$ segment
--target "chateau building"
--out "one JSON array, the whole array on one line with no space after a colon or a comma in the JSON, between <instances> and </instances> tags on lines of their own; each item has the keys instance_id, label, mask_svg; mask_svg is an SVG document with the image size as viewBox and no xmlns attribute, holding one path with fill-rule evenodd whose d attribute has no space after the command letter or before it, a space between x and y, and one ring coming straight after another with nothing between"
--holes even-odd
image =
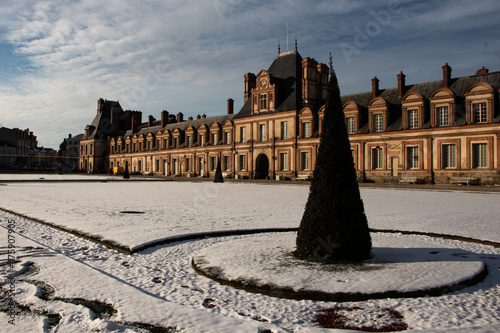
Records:
<instances>
[{"instance_id":1,"label":"chateau building","mask_svg":"<svg viewBox=\"0 0 500 333\"><path fill-rule=\"evenodd\" d=\"M17 128L9 129L11 128L0 127L0 168L5 169L16 167L17 168L29 168L29 158L30 150L37 147L37 137L28 129L22 130Z\"/></svg>"},{"instance_id":2,"label":"chateau building","mask_svg":"<svg viewBox=\"0 0 500 333\"><path fill-rule=\"evenodd\" d=\"M80 143L80 169L90 172L106 172L128 166L130 171L156 175L191 177L213 177L219 159L225 177L263 179L306 179L311 178L316 159L323 116L329 70L327 66L310 58L302 58L296 49L279 54L267 70L261 70L258 74L248 73L244 75L244 105L234 114L234 101L229 98L226 114L214 117L199 116L185 120L183 114L172 115L163 110L160 121L149 115L147 122L142 123L142 113L137 111L123 111L118 102L99 99L96 118L87 127ZM377 77L372 79L372 91L342 96L342 101L353 154L353 158L359 181L392 182L402 181L435 183L466 182L500 183L500 125L499 104L500 72L491 73L485 68L479 69L475 75L457 78L451 78L451 68L446 64L443 68L443 80L406 86L403 72L397 74L397 88L380 89Z\"/></svg>"}]
</instances>

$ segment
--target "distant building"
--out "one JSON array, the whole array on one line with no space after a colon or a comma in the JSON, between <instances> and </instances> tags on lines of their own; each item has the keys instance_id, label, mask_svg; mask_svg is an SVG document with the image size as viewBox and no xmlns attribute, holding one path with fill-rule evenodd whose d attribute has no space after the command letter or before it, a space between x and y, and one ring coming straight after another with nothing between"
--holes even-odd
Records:
<instances>
[{"instance_id":1,"label":"distant building","mask_svg":"<svg viewBox=\"0 0 500 333\"><path fill-rule=\"evenodd\" d=\"M224 177L263 179L309 179L312 175L319 144L329 70L327 66L309 58L303 58L294 50L279 54L267 70L261 70L258 74L248 73L244 75L244 104L237 114L233 113L233 99L228 99L227 114L214 117L199 116L185 120L182 112L174 116L163 110L160 121L149 115L147 122L142 123L142 113L137 111L123 111L119 103L99 99L96 118L87 128L80 144L80 169L91 172L106 172L110 168L123 166L127 163L131 172L170 176L199 177L213 177L220 158ZM402 71L397 76L398 87L380 90L377 77L372 79L372 91L342 96L343 107L353 155L353 160L359 181L441 183L479 181L486 183L500 183L500 125L499 104L500 72L491 73L483 67L475 75L457 78L451 78L451 68L446 64L443 68L443 80L407 85Z\"/></svg>"},{"instance_id":2,"label":"distant building","mask_svg":"<svg viewBox=\"0 0 500 333\"><path fill-rule=\"evenodd\" d=\"M30 149L37 147L37 139L29 129L21 130L17 128L13 129L2 127L0 129L0 168L4 169L21 168L29 168L29 160L28 158Z\"/></svg>"},{"instance_id":3,"label":"distant building","mask_svg":"<svg viewBox=\"0 0 500 333\"><path fill-rule=\"evenodd\" d=\"M59 170L59 159L58 152L54 149L48 148L41 146L43 147L37 147L30 149L28 154L29 166L30 169L38 169L45 170L49 169L54 170Z\"/></svg>"},{"instance_id":4,"label":"distant building","mask_svg":"<svg viewBox=\"0 0 500 333\"><path fill-rule=\"evenodd\" d=\"M60 167L64 170L74 171L79 169L79 161L80 141L84 134L80 134L73 137L70 133L67 138L64 139L60 146L59 152L59 163Z\"/></svg>"}]
</instances>

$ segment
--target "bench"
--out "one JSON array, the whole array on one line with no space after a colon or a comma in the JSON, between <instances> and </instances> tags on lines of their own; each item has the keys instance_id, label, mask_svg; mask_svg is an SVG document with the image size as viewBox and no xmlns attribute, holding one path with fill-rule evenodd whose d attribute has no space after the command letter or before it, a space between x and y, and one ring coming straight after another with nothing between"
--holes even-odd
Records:
<instances>
[{"instance_id":1,"label":"bench","mask_svg":"<svg viewBox=\"0 0 500 333\"><path fill-rule=\"evenodd\" d=\"M415 176L403 176L399 179L399 183L404 183L417 184L421 184L425 183L425 180L423 179L418 178Z\"/></svg>"},{"instance_id":2,"label":"bench","mask_svg":"<svg viewBox=\"0 0 500 333\"><path fill-rule=\"evenodd\" d=\"M475 177L452 177L450 180L450 184L459 184L474 185L478 185L479 183L479 179Z\"/></svg>"}]
</instances>

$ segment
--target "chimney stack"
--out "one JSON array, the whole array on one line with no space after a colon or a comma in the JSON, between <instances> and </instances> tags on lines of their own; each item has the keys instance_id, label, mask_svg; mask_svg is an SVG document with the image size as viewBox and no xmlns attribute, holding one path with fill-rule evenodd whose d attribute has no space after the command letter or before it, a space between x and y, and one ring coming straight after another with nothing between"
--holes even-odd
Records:
<instances>
[{"instance_id":1,"label":"chimney stack","mask_svg":"<svg viewBox=\"0 0 500 333\"><path fill-rule=\"evenodd\" d=\"M233 114L234 108L234 100L231 98L230 97L227 101L227 113L228 115Z\"/></svg>"},{"instance_id":2,"label":"chimney stack","mask_svg":"<svg viewBox=\"0 0 500 333\"><path fill-rule=\"evenodd\" d=\"M206 114L203 114L202 117L204 120L206 118Z\"/></svg>"},{"instance_id":3,"label":"chimney stack","mask_svg":"<svg viewBox=\"0 0 500 333\"><path fill-rule=\"evenodd\" d=\"M398 82L398 97L402 97L405 91L405 76L401 70L400 72L397 76Z\"/></svg>"},{"instance_id":4,"label":"chimney stack","mask_svg":"<svg viewBox=\"0 0 500 333\"><path fill-rule=\"evenodd\" d=\"M374 98L378 96L379 90L379 81L377 77L375 76L372 80L372 98Z\"/></svg>"},{"instance_id":5,"label":"chimney stack","mask_svg":"<svg viewBox=\"0 0 500 333\"><path fill-rule=\"evenodd\" d=\"M447 62L442 68L443 70L443 85L446 89L447 88L450 86L451 82L451 67L450 67Z\"/></svg>"},{"instance_id":6,"label":"chimney stack","mask_svg":"<svg viewBox=\"0 0 500 333\"><path fill-rule=\"evenodd\" d=\"M97 114L99 114L103 112L104 111L104 107L105 101L103 98L100 98L98 101Z\"/></svg>"},{"instance_id":7,"label":"chimney stack","mask_svg":"<svg viewBox=\"0 0 500 333\"><path fill-rule=\"evenodd\" d=\"M246 102L250 97L251 95L251 90L256 87L256 78L255 74L251 73L247 73L244 77L245 84L244 99L245 104Z\"/></svg>"},{"instance_id":8,"label":"chimney stack","mask_svg":"<svg viewBox=\"0 0 500 333\"><path fill-rule=\"evenodd\" d=\"M152 115L149 115L148 120L148 127L152 127L153 125L153 121L154 123L155 119Z\"/></svg>"},{"instance_id":9,"label":"chimney stack","mask_svg":"<svg viewBox=\"0 0 500 333\"><path fill-rule=\"evenodd\" d=\"M163 128L168 124L169 118L169 114L167 110L163 110L161 114L161 127Z\"/></svg>"},{"instance_id":10,"label":"chimney stack","mask_svg":"<svg viewBox=\"0 0 500 333\"><path fill-rule=\"evenodd\" d=\"M198 114L196 119L201 119L201 116Z\"/></svg>"},{"instance_id":11,"label":"chimney stack","mask_svg":"<svg viewBox=\"0 0 500 333\"><path fill-rule=\"evenodd\" d=\"M489 70L483 66L481 69L477 70L476 75L481 75L490 73L489 72Z\"/></svg>"},{"instance_id":12,"label":"chimney stack","mask_svg":"<svg viewBox=\"0 0 500 333\"><path fill-rule=\"evenodd\" d=\"M191 116L187 119L190 121L194 120L193 119L193 117Z\"/></svg>"},{"instance_id":13,"label":"chimney stack","mask_svg":"<svg viewBox=\"0 0 500 333\"><path fill-rule=\"evenodd\" d=\"M183 113L179 112L177 115L177 122L179 123L184 121L183 118Z\"/></svg>"}]
</instances>

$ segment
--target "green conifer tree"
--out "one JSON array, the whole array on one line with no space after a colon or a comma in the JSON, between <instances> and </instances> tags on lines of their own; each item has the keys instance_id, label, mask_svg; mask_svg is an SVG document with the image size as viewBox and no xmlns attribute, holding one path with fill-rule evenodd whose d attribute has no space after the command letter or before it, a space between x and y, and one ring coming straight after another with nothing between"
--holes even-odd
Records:
<instances>
[{"instance_id":1,"label":"green conifer tree","mask_svg":"<svg viewBox=\"0 0 500 333\"><path fill-rule=\"evenodd\" d=\"M360 261L369 258L371 249L371 239L356 176L336 75L330 62L330 76L319 149L308 199L299 229L296 241L297 249L295 253L298 258L305 259L313 259L328 262Z\"/></svg>"},{"instance_id":2,"label":"green conifer tree","mask_svg":"<svg viewBox=\"0 0 500 333\"><path fill-rule=\"evenodd\" d=\"M130 179L130 174L128 168L128 163L129 162L125 161L125 168L123 176L123 179Z\"/></svg>"}]
</instances>

